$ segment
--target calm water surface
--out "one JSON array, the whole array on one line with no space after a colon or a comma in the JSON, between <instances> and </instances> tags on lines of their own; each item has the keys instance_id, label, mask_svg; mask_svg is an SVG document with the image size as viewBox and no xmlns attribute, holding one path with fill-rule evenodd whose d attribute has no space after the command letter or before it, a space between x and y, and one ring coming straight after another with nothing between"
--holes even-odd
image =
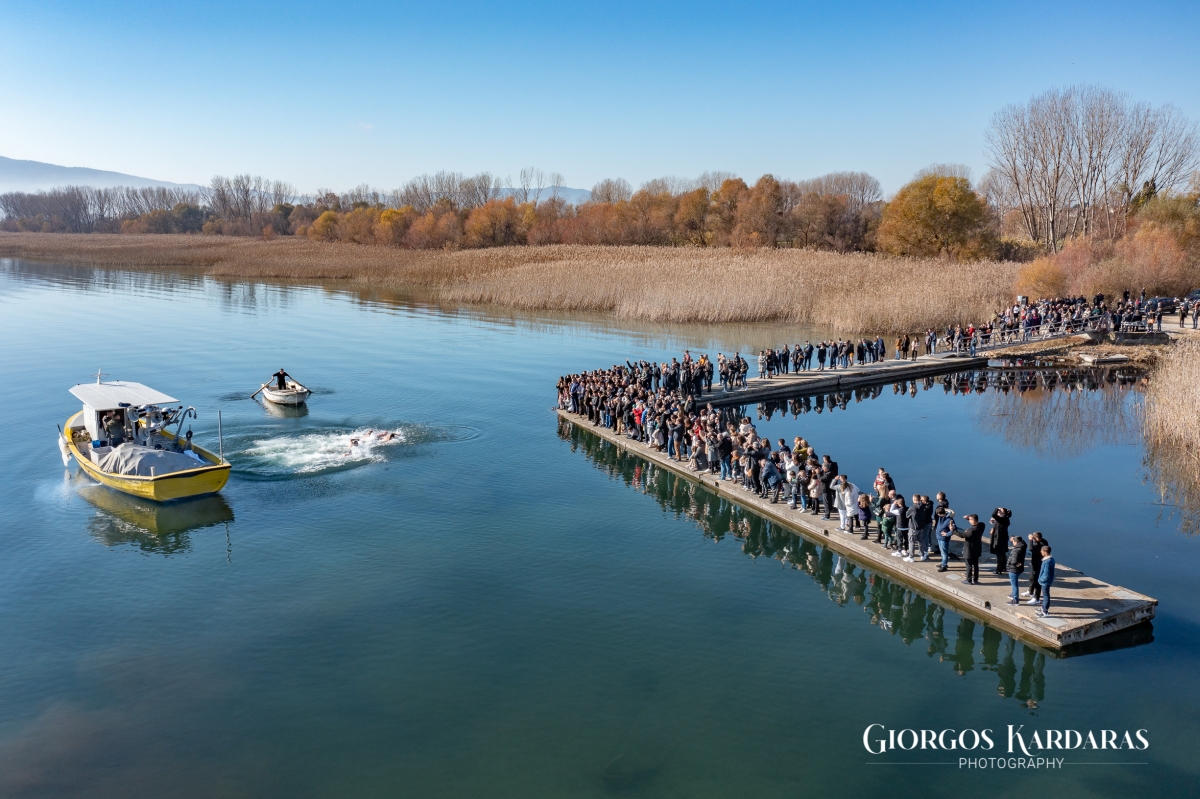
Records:
<instances>
[{"instance_id":1,"label":"calm water surface","mask_svg":"<svg viewBox=\"0 0 1200 799\"><path fill-rule=\"evenodd\" d=\"M938 384L830 407L748 408L771 437L804 435L863 485L884 465L906 493L946 491L959 514L1011 506L1016 531L1044 530L1061 562L1160 599L1154 627L1112 642L1108 650L1059 660L943 608L558 423L551 409L558 374L634 358L790 343L799 331L621 328L605 322L447 312L342 293L25 264L0 261L0 310L4 517L0 547L0 796L517 796L998 796L1039 791L1059 796L1193 795L1200 770L1196 583L1200 541L1183 534L1146 475L1137 432L1138 389L959 393ZM219 498L157 508L92 485L61 463L53 429L79 408L66 389L101 368L113 378L145 382L198 408L198 439L215 445L217 409L234 475ZM1065 754L1077 763L1057 772L968 772L952 766L888 765L877 761L954 761L944 753L873 758L862 749L863 728L877 722L893 728L985 728L1149 730L1149 751ZM282 365L316 390L306 414L285 416L244 397ZM341 458L354 430L400 429L403 441Z\"/></svg>"}]
</instances>

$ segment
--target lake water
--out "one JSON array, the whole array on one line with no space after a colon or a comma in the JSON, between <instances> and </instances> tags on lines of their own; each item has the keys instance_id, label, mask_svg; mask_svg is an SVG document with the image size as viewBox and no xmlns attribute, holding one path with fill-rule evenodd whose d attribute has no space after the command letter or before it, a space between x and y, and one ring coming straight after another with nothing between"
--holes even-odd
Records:
<instances>
[{"instance_id":1,"label":"lake water","mask_svg":"<svg viewBox=\"0 0 1200 799\"><path fill-rule=\"evenodd\" d=\"M1194 601L1200 550L1149 480L1137 429L1137 383L999 391L964 392L936 381L822 402L765 409L759 427L773 438L804 435L862 485L885 465L906 493L946 491L959 514L1012 507L1015 531L1043 530L1063 563L1160 599L1154 625L1071 658L1055 658L934 604L558 422L552 410L557 375L631 359L789 343L820 331L672 328L449 310L321 288L291 288L0 261L4 521L0 557L0 796L719 797L1006 795L1193 796L1200 770L1199 608ZM216 447L218 409L233 477L219 497L157 508L95 486L61 463L54 428L79 408L66 389L102 368L111 378L144 382L198 408L197 440ZM862 733L873 722L895 729L992 729L1001 755L1006 728L1147 731L1148 751L1050 752L1069 761L1060 770L959 770L956 752L865 752ZM283 415L245 397L281 365L316 390L304 415ZM342 458L355 431L399 429L401 440Z\"/></svg>"}]
</instances>

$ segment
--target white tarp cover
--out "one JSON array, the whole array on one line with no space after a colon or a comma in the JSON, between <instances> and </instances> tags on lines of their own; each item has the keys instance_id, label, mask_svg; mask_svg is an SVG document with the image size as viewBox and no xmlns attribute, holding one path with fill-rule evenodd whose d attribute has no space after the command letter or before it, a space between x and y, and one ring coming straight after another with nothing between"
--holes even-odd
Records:
<instances>
[{"instance_id":1,"label":"white tarp cover","mask_svg":"<svg viewBox=\"0 0 1200 799\"><path fill-rule=\"evenodd\" d=\"M151 467L155 476L185 470L199 468L203 465L185 454L151 448L130 443L123 443L102 457L97 465L106 472L123 475L151 476Z\"/></svg>"},{"instance_id":2,"label":"white tarp cover","mask_svg":"<svg viewBox=\"0 0 1200 799\"><path fill-rule=\"evenodd\" d=\"M119 407L122 402L135 407L148 404L161 405L174 403L178 400L139 383L120 381L109 381L111 382L78 384L70 389L71 393L85 404L95 410L111 410Z\"/></svg>"}]
</instances>

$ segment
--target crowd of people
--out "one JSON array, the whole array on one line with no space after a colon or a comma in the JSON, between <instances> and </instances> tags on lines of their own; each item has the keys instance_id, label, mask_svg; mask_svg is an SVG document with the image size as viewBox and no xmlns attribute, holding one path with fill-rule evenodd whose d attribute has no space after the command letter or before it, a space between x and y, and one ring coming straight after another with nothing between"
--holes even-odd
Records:
<instances>
[{"instance_id":1,"label":"crowd of people","mask_svg":"<svg viewBox=\"0 0 1200 799\"><path fill-rule=\"evenodd\" d=\"M882 467L869 491L861 490L849 480L829 454L820 455L799 435L790 444L782 438L773 443L758 433L750 417L733 417L728 409L715 408L711 402L701 407L696 397L711 386L714 363L705 356L695 359L686 350L681 361L673 358L670 364L629 363L604 370L564 376L558 382L558 408L585 417L592 423L639 442L696 471L716 475L776 504L785 501L791 509L831 519L836 511L839 531L869 540L874 526L875 543L908 562L929 560L935 546L941 558L938 572L948 571L955 538L961 539L966 568L963 583L978 585L985 526L974 513L965 516L961 527L943 492L932 500L926 495L912 494L910 503ZM1011 576L1011 604L1019 604L1018 582L1028 554L1032 570L1027 595L1029 604L1042 603L1038 615L1048 615L1055 567L1048 543L1036 532L1027 541L1008 534L1011 512L1000 507L991 516L990 550L996 557L996 571Z\"/></svg>"}]
</instances>

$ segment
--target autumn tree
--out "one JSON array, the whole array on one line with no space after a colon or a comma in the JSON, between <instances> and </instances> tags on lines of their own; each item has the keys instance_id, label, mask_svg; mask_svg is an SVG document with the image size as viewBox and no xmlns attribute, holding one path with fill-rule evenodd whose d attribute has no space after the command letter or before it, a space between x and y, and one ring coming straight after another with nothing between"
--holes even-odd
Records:
<instances>
[{"instance_id":1,"label":"autumn tree","mask_svg":"<svg viewBox=\"0 0 1200 799\"><path fill-rule=\"evenodd\" d=\"M711 201L709 191L702 187L682 195L679 199L674 221L676 233L681 243L697 246L703 246L709 243L710 235L707 226L709 209Z\"/></svg>"},{"instance_id":2,"label":"autumn tree","mask_svg":"<svg viewBox=\"0 0 1200 799\"><path fill-rule=\"evenodd\" d=\"M465 245L469 247L496 247L524 243L527 229L524 208L518 208L513 198L509 197L502 200L494 199L471 211L464 226Z\"/></svg>"},{"instance_id":3,"label":"autumn tree","mask_svg":"<svg viewBox=\"0 0 1200 799\"><path fill-rule=\"evenodd\" d=\"M330 210L324 212L308 227L307 234L311 240L327 242L336 241L339 221L339 215L334 211Z\"/></svg>"},{"instance_id":4,"label":"autumn tree","mask_svg":"<svg viewBox=\"0 0 1200 799\"><path fill-rule=\"evenodd\" d=\"M712 202L708 218L709 230L715 244L729 244L736 221L737 209L742 197L750 190L741 178L728 178L722 182L719 189L712 194Z\"/></svg>"},{"instance_id":5,"label":"autumn tree","mask_svg":"<svg viewBox=\"0 0 1200 799\"><path fill-rule=\"evenodd\" d=\"M755 185L740 201L735 211L735 223L732 236L732 240L735 245L749 247L776 246L777 240L783 226L783 194L779 182L769 174L761 177Z\"/></svg>"},{"instance_id":6,"label":"autumn tree","mask_svg":"<svg viewBox=\"0 0 1200 799\"><path fill-rule=\"evenodd\" d=\"M972 259L986 257L990 240L987 207L964 177L930 174L919 178L904 186L884 209L878 232L878 242L881 249L894 254L927 257L945 255L960 259Z\"/></svg>"},{"instance_id":7,"label":"autumn tree","mask_svg":"<svg viewBox=\"0 0 1200 799\"><path fill-rule=\"evenodd\" d=\"M377 243L389 246L399 247L403 245L409 229L418 216L412 206L406 205L400 208L390 208L382 211L375 227L374 236Z\"/></svg>"}]
</instances>

